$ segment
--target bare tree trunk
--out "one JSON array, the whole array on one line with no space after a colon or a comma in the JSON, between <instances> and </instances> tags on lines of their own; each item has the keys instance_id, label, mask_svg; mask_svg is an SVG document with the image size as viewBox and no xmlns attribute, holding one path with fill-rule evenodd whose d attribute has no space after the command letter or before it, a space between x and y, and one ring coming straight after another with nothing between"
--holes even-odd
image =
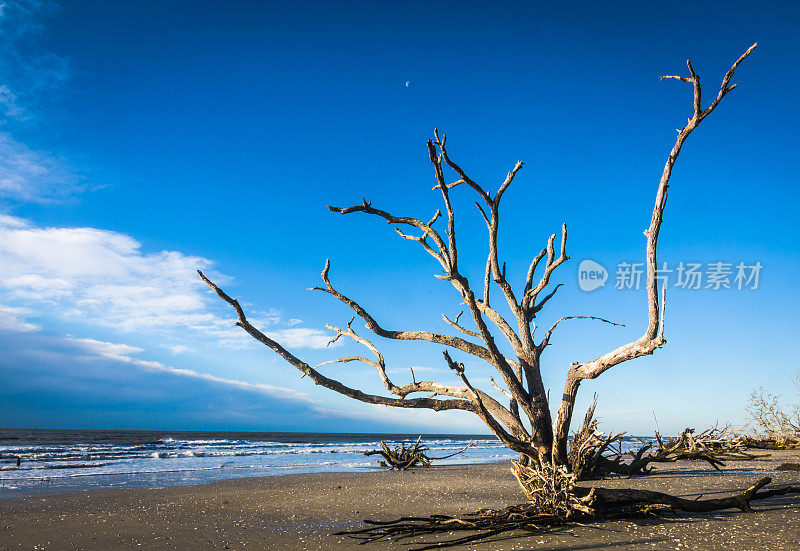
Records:
<instances>
[{"instance_id":1,"label":"bare tree trunk","mask_svg":"<svg viewBox=\"0 0 800 551\"><path fill-rule=\"evenodd\" d=\"M546 391L540 378L535 382L537 383L531 391L531 409L536 413L530 420L532 428L531 431L531 436L535 446L539 452L549 457L551 453L553 438L553 423L548 404Z\"/></svg>"},{"instance_id":2,"label":"bare tree trunk","mask_svg":"<svg viewBox=\"0 0 800 551\"><path fill-rule=\"evenodd\" d=\"M578 389L580 384L580 380L574 373L572 367L568 372L564 387L564 390L558 415L558 422L554 436L553 450L555 462L561 465L567 465L568 448L567 445L572 416Z\"/></svg>"}]
</instances>

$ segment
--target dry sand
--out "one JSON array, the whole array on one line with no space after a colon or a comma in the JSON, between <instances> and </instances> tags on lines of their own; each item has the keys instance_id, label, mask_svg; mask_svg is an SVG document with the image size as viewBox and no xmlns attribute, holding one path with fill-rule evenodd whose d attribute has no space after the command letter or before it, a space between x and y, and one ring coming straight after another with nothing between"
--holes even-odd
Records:
<instances>
[{"instance_id":1,"label":"dry sand","mask_svg":"<svg viewBox=\"0 0 800 551\"><path fill-rule=\"evenodd\" d=\"M199 486L97 490L36 495L31 497L0 499L0 549L53 549L76 550L146 549L402 549L408 547L394 542L360 546L345 537L331 535L334 531L362 527L361 518L389 519L405 515L450 514L469 512L484 507L500 507L521 502L521 494L506 463L432 468L405 472L334 473L233 480ZM800 549L800 496L794 495L754 503L757 515L730 511L668 519L605 522L541 535L517 534L460 549L494 550L521 549L551 550L716 549ZM781 463L800 461L799 452L775 452L769 460L729 462L725 473L716 473L699 464L686 462L662 466L648 477L597 482L597 486L646 488L694 498L700 493L709 498L740 491ZM769 472L774 484L800 483L800 472Z\"/></svg>"}]
</instances>

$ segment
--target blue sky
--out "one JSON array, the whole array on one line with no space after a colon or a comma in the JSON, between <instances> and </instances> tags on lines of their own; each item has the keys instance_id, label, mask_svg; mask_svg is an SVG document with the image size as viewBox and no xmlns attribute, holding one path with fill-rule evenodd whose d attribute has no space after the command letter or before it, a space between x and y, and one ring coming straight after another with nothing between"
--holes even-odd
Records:
<instances>
[{"instance_id":1,"label":"blue sky","mask_svg":"<svg viewBox=\"0 0 800 551\"><path fill-rule=\"evenodd\" d=\"M555 275L565 285L540 315L544 328L563 315L596 314L627 325L623 329L581 320L560 327L544 360L545 385L558 395L569 362L589 360L640 335L647 322L644 290L613 288L619 262L641 262L654 194L667 153L692 107L688 84L657 79L661 74L682 73L690 56L710 98L731 62L756 40L760 46L735 74L738 87L691 137L676 166L660 242L660 257L669 264L726 262L762 265L758 289L692 290L669 286L665 346L653 356L624 364L583 385L578 407L583 409L596 391L602 428L650 434L654 411L664 432L723 421L742 422L748 394L757 385L789 397L789 376L800 368L796 321L799 299L797 137L796 4L706 3L699 18L694 3L409 3L401 5L316 3L85 2L3 2L0 17L0 402L5 426L42 427L356 431L486 432L469 414L397 411L358 404L315 386L234 327L231 312L204 288L193 271L202 267L245 305L252 319L311 364L358 351L350 343L325 350L325 322L343 326L351 314L329 296L305 290L317 284L326 257L337 288L355 297L388 327L445 331L440 314L457 315L460 299L449 285L431 277L438 269L428 256L375 219L332 215L325 206L355 204L365 197L392 212L427 218L441 205L424 145L436 125L448 134L448 150L474 178L494 190L519 158L527 163L505 198L500 249L511 275L521 282L530 259L566 221L571 259ZM377 341L399 383L413 365L418 376L452 383L437 346ZM470 276L482 277L486 232L467 191L456 188L461 262ZM350 384L376 392L381 388L372 368L351 365L323 367ZM589 293L578 289L578 264L585 259L597 261L609 271L608 285ZM488 387L489 367L466 361L474 382Z\"/></svg>"}]
</instances>

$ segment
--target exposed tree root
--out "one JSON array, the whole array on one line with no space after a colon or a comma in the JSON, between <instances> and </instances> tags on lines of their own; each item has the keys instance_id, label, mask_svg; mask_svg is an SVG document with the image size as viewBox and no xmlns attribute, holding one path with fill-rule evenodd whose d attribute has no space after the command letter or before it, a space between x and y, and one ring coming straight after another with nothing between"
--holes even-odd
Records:
<instances>
[{"instance_id":1,"label":"exposed tree root","mask_svg":"<svg viewBox=\"0 0 800 551\"><path fill-rule=\"evenodd\" d=\"M523 530L535 532L566 524L566 520L558 515L538 513L532 504L512 505L504 509L496 510L484 509L458 517L443 515L432 515L428 517L404 517L391 521L364 520L370 527L359 530L339 532L335 535L347 535L364 544L386 540L400 540L453 532L474 532L463 536L451 539L425 543L411 549L419 550L453 546L477 541L515 530Z\"/></svg>"},{"instance_id":2,"label":"exposed tree root","mask_svg":"<svg viewBox=\"0 0 800 551\"><path fill-rule=\"evenodd\" d=\"M458 517L443 515L434 515L423 517L404 517L390 521L365 520L369 527L358 530L338 532L337 535L347 535L364 544L386 540L402 540L460 532L466 534L455 538L421 542L410 549L421 550L447 547L475 542L517 530L540 533L572 525L578 525L612 519L629 518L645 515L658 515L680 511L701 513L729 509L739 509L745 512L753 512L750 502L787 494L800 494L800 486L787 486L770 489L761 489L772 481L768 476L759 480L741 493L730 497L699 500L690 500L658 492L644 490L589 488L575 487L573 496L581 505L581 509L558 509L545 512L535 503L531 502L496 510L485 509Z\"/></svg>"},{"instance_id":3,"label":"exposed tree root","mask_svg":"<svg viewBox=\"0 0 800 551\"><path fill-rule=\"evenodd\" d=\"M393 448L389 448L384 441L381 441L381 449L364 452L364 456L381 455L385 461L379 461L379 465L385 468L390 468L394 470L405 470L416 466L425 467L429 467L432 461L437 460L446 459L462 453L474 445L473 441L457 452L441 457L429 457L425 452L429 451L428 447L421 444L421 437L420 435L413 446L406 447L405 443L397 445Z\"/></svg>"}]
</instances>

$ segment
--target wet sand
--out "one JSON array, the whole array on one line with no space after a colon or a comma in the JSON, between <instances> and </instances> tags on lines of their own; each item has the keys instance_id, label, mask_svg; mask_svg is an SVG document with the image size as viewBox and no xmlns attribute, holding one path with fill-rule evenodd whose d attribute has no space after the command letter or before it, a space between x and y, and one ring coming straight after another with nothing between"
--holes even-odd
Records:
<instances>
[{"instance_id":1,"label":"wet sand","mask_svg":"<svg viewBox=\"0 0 800 551\"><path fill-rule=\"evenodd\" d=\"M492 464L443 467L402 472L330 473L233 480L198 486L96 490L35 495L29 497L0 499L0 549L106 550L111 549L363 549L408 548L400 543L382 543L360 546L346 537L330 535L336 531L362 527L361 518L388 519L406 515L453 514L469 512L486 507L496 508L522 502L523 498L506 462ZM789 495L754 503L757 514L744 514L734 510L677 518L605 522L590 526L571 527L546 535L514 534L460 549L496 550L525 549L549 550L718 549L800 549L800 495ZM669 492L684 497L716 497L741 491L781 463L800 461L800 452L773 452L771 459L728 462L726 472L718 473L695 461L661 465L649 476L630 480L616 479L593 483L605 487L631 487ZM775 484L800 484L800 472L786 471L767 473Z\"/></svg>"}]
</instances>

